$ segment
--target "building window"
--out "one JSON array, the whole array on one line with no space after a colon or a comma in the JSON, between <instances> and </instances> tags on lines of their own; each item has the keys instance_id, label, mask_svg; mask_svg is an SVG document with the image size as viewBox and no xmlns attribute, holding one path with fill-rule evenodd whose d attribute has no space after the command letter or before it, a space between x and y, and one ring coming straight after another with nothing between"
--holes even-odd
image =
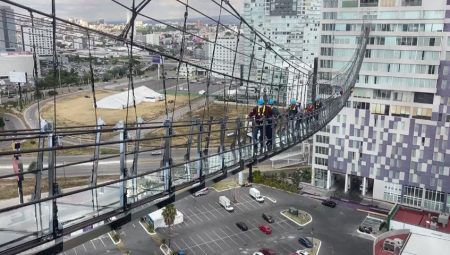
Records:
<instances>
[{"instance_id":1,"label":"building window","mask_svg":"<svg viewBox=\"0 0 450 255\"><path fill-rule=\"evenodd\" d=\"M329 149L330 148L318 146L315 146L315 153L324 155L328 155Z\"/></svg>"},{"instance_id":2,"label":"building window","mask_svg":"<svg viewBox=\"0 0 450 255\"><path fill-rule=\"evenodd\" d=\"M315 164L324 166L328 166L328 159L321 158L315 157Z\"/></svg>"},{"instance_id":3,"label":"building window","mask_svg":"<svg viewBox=\"0 0 450 255\"><path fill-rule=\"evenodd\" d=\"M434 94L430 93L415 92L414 95L414 102L418 103L429 104L433 104Z\"/></svg>"},{"instance_id":4,"label":"building window","mask_svg":"<svg viewBox=\"0 0 450 255\"><path fill-rule=\"evenodd\" d=\"M413 107L413 116L411 117L419 119L431 120L432 114L432 109L428 108L425 108Z\"/></svg>"},{"instance_id":5,"label":"building window","mask_svg":"<svg viewBox=\"0 0 450 255\"><path fill-rule=\"evenodd\" d=\"M422 206L422 201L423 189L418 187L410 186L406 186L406 184L403 188L404 192L403 193L403 203L413 206L420 207ZM410 182L413 180L409 180Z\"/></svg>"},{"instance_id":6,"label":"building window","mask_svg":"<svg viewBox=\"0 0 450 255\"><path fill-rule=\"evenodd\" d=\"M374 90L373 98L376 99L386 100L390 100L391 98L391 91L385 90Z\"/></svg>"},{"instance_id":7,"label":"building window","mask_svg":"<svg viewBox=\"0 0 450 255\"><path fill-rule=\"evenodd\" d=\"M378 5L378 0L360 0L360 7L377 7Z\"/></svg>"},{"instance_id":8,"label":"building window","mask_svg":"<svg viewBox=\"0 0 450 255\"><path fill-rule=\"evenodd\" d=\"M402 0L402 6L421 6L422 4L422 0Z\"/></svg>"},{"instance_id":9,"label":"building window","mask_svg":"<svg viewBox=\"0 0 450 255\"><path fill-rule=\"evenodd\" d=\"M410 107L406 106L399 106L391 105L391 114L392 116L403 117L410 117Z\"/></svg>"},{"instance_id":10,"label":"building window","mask_svg":"<svg viewBox=\"0 0 450 255\"><path fill-rule=\"evenodd\" d=\"M329 144L329 136L316 135L316 142L320 143Z\"/></svg>"}]
</instances>

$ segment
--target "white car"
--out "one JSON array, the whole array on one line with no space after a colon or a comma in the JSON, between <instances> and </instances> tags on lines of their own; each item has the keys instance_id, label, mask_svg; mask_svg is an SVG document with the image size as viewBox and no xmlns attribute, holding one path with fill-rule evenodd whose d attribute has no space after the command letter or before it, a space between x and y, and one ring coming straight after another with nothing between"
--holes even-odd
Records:
<instances>
[{"instance_id":1,"label":"white car","mask_svg":"<svg viewBox=\"0 0 450 255\"><path fill-rule=\"evenodd\" d=\"M259 252L254 252L253 255L265 255L263 253Z\"/></svg>"},{"instance_id":2,"label":"white car","mask_svg":"<svg viewBox=\"0 0 450 255\"><path fill-rule=\"evenodd\" d=\"M308 252L304 250L297 250L295 253L295 254L300 255L309 255L309 252Z\"/></svg>"}]
</instances>

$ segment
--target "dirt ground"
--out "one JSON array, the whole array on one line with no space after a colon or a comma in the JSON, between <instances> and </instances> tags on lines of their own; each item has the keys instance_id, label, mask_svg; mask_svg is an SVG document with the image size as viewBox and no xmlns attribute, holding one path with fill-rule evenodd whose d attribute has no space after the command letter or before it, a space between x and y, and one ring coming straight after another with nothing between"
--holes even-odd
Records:
<instances>
[{"instance_id":1,"label":"dirt ground","mask_svg":"<svg viewBox=\"0 0 450 255\"><path fill-rule=\"evenodd\" d=\"M57 106L56 117L58 126L70 126L93 125L95 124L95 117L93 103L93 99L90 92L86 91L85 93L65 97L57 100ZM144 102L136 106L137 110L137 115L142 117L147 121L165 114L165 101L161 101L156 103ZM118 110L102 109L97 109L97 114L108 124L114 125L121 120L125 121L127 109ZM53 102L43 105L43 117L48 120L53 121L54 117ZM177 95L175 108L177 108L188 104L188 96L184 95ZM119 92L113 91L102 90L96 92L96 101ZM135 112L133 107L129 107L128 112L128 122L131 123L135 121ZM174 100L174 95L167 95L167 101L169 102ZM173 109L173 103L169 103L169 110Z\"/></svg>"}]
</instances>

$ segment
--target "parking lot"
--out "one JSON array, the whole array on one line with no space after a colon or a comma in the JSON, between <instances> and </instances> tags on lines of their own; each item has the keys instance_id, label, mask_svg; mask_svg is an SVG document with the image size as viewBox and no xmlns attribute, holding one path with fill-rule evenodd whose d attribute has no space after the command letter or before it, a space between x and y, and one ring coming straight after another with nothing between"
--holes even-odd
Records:
<instances>
[{"instance_id":1,"label":"parking lot","mask_svg":"<svg viewBox=\"0 0 450 255\"><path fill-rule=\"evenodd\" d=\"M88 255L109 254L116 254L118 255L123 253L115 246L110 238L107 234L105 234L81 245L69 250L62 253L60 254L69 255L79 255L84 254Z\"/></svg>"},{"instance_id":2,"label":"parking lot","mask_svg":"<svg viewBox=\"0 0 450 255\"><path fill-rule=\"evenodd\" d=\"M203 197L187 197L175 203L178 210L184 214L184 223L175 226L172 230L171 246L175 250L183 250L188 254L251 254L261 248L270 248L281 254L288 254L303 248L298 242L298 236L316 237L322 241L320 254L370 254L371 240L361 239L356 233L357 225L365 218L364 214L345 207L328 208L321 205L319 201L265 187L257 187L266 198L264 203L258 203L248 195L248 188L239 188L218 193L213 191ZM313 222L303 228L280 215L280 211L293 206L313 214ZM262 213L270 213L276 221L270 225L272 229L272 235L266 235L257 228L261 224L269 224L262 219ZM235 195L238 203L233 203L234 212L227 212L218 202L219 195L226 195L232 202ZM242 232L235 224L239 221L245 222L249 229ZM159 233L167 238L167 229L157 229ZM353 244L349 246L347 241Z\"/></svg>"}]
</instances>

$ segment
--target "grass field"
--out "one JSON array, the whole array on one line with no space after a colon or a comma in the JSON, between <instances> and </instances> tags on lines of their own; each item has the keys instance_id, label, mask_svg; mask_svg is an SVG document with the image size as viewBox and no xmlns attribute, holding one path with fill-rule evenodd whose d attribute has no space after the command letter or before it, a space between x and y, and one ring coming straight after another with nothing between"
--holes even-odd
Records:
<instances>
[{"instance_id":1,"label":"grass field","mask_svg":"<svg viewBox=\"0 0 450 255\"><path fill-rule=\"evenodd\" d=\"M250 109L251 108L244 106L240 106L230 105L225 109L223 104L219 104L211 103L209 109L209 116L205 110L204 112L204 107L194 110L191 115L187 115L177 121L178 122L185 122L182 124L187 124L186 121L191 121L193 118L204 119L204 133L202 136L202 141L206 141L207 121L210 115L216 123L212 125L211 132L210 145L215 145L219 144L220 134L220 124L216 121L227 116L230 121L226 124L226 133L233 133L236 126L235 123L235 119L239 117L243 122ZM179 145L186 144L189 138L190 128L185 126L181 127L173 127L174 132L176 136L172 138L172 145ZM146 134L144 138L155 138L163 136L165 131L161 129ZM162 140L154 140L144 141L143 144L149 146L159 146L162 144ZM196 134L192 138L194 143L197 139L197 135ZM194 129L193 132L198 134L198 129ZM229 137L228 137L225 139L234 139ZM241 130L243 133L244 129Z\"/></svg>"},{"instance_id":2,"label":"grass field","mask_svg":"<svg viewBox=\"0 0 450 255\"><path fill-rule=\"evenodd\" d=\"M58 126L70 126L93 125L95 124L95 117L93 103L91 92L87 91L86 92L72 96L68 96L57 100L57 105L56 118ZM144 102L136 106L137 115L147 120L150 120L159 117L165 113L165 101L161 101L156 103ZM116 110L106 109L97 109L98 116L104 120L106 124L115 124L121 120L125 121L127 110L125 109ZM53 102L49 102L43 106L42 110L44 119L51 121L54 119ZM175 109L188 104L188 95L177 95ZM100 90L96 92L96 97L97 101L114 94L118 92L115 91ZM128 122L134 122L135 118L136 118L134 109L132 106L128 108ZM174 95L167 95L167 101L170 102L174 100ZM172 111L174 104L170 103L168 106L170 111Z\"/></svg>"},{"instance_id":3,"label":"grass field","mask_svg":"<svg viewBox=\"0 0 450 255\"><path fill-rule=\"evenodd\" d=\"M18 197L17 184L17 179L4 179L0 181L0 188L3 192L0 192L0 199L7 199L14 198ZM89 184L90 176L84 177L70 177L62 178L58 177L58 183L62 189L70 188L75 187L81 186ZM25 196L31 194L34 190L34 178L26 178L23 182L23 192ZM118 176L98 176L98 183L114 180L118 179ZM42 193L47 192L48 190L48 182L46 178L42 178L41 184L42 186Z\"/></svg>"}]
</instances>

